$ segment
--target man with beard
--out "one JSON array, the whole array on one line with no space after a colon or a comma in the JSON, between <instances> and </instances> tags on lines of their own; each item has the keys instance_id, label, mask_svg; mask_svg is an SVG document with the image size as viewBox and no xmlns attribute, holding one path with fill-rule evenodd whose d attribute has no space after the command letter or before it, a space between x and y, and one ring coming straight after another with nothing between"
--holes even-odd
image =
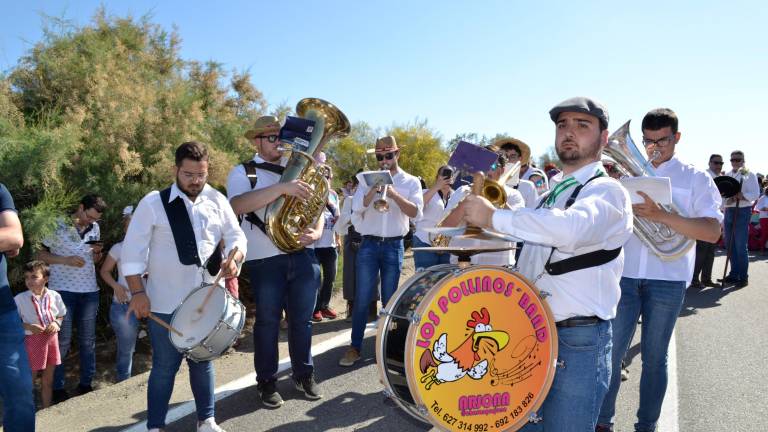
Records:
<instances>
[{"instance_id":1,"label":"man with beard","mask_svg":"<svg viewBox=\"0 0 768 432\"><path fill-rule=\"evenodd\" d=\"M670 260L656 255L634 234L625 246L625 264L621 280L621 297L613 324L613 370L618 370L636 331L638 318L642 316L641 342L642 370L640 381L640 394L635 431L655 431L667 385L667 351L677 318L683 306L686 290L692 279L696 250L692 248L680 257ZM720 223L723 219L720 194L712 178L703 171L680 161L674 152L682 134L678 130L678 118L671 109L661 108L648 112L642 122L643 142L648 158L654 167L656 175L670 179L674 201L679 205L681 214L667 212L641 191L646 202L632 206L636 215L652 222L664 224L674 231L691 239L716 242L720 234ZM615 404L620 384L619 376L613 376L600 413L597 431L612 431L615 412Z\"/></svg>"},{"instance_id":2,"label":"man with beard","mask_svg":"<svg viewBox=\"0 0 768 432\"><path fill-rule=\"evenodd\" d=\"M353 198L353 225L362 235L362 242L356 258L356 290L353 306L353 320L350 346L338 363L342 366L349 367L361 359L361 350L368 312L368 306L374 297L377 284L377 276L381 281L381 302L385 306L398 287L403 260L404 250L403 236L409 231L409 218L418 220L423 215L423 200L422 189L419 179L399 167L400 150L393 135L377 139L375 146L375 155L380 169L389 171L392 177L393 184L386 187L366 185L361 181ZM374 202L385 198L389 209L383 212L375 208Z\"/></svg>"},{"instance_id":3,"label":"man with beard","mask_svg":"<svg viewBox=\"0 0 768 432\"><path fill-rule=\"evenodd\" d=\"M286 253L277 248L266 232L266 216L268 205L282 196L292 196L305 201L312 197L311 185L298 179L281 183L283 151L280 147L279 134L281 127L276 116L261 116L245 135L254 145L258 152L252 160L237 166L229 172L227 184L228 196L235 212L243 217L242 226L248 240L249 248L246 261L255 307L256 318L253 329L254 347L254 365L257 376L257 394L262 404L273 409L281 407L284 401L277 389L279 327L283 309L285 309L289 335L288 340L294 387L308 398L315 401L323 397L314 377L314 366L311 352L312 330L311 321L320 285L320 267L311 246L323 234L324 218L320 217L299 236L298 240L304 248L296 252Z\"/></svg>"},{"instance_id":4,"label":"man with beard","mask_svg":"<svg viewBox=\"0 0 768 432\"><path fill-rule=\"evenodd\" d=\"M535 209L498 210L482 197L470 196L465 200L464 218L469 223L507 233L524 240L526 244L521 254L518 266L525 277L532 281L545 296L556 321L558 340L558 361L552 386L537 415L542 421L527 424L522 431L582 431L594 429L601 402L608 388L611 356L611 320L615 315L620 293L619 278L623 264L622 246L632 234L632 208L628 193L620 184L605 173L600 157L607 140L608 113L602 105L588 98L578 97L561 102L549 112L556 125L556 150L564 170L553 177L549 193L542 196Z\"/></svg>"},{"instance_id":5,"label":"man with beard","mask_svg":"<svg viewBox=\"0 0 768 432\"><path fill-rule=\"evenodd\" d=\"M132 296L127 314L134 313L137 318L145 318L151 313L167 323L171 322L172 314L190 292L213 277L202 265L213 254L219 254L218 245L223 239L226 255L237 246L238 250L229 264L221 263L224 278L237 276L247 246L246 239L226 198L206 183L208 172L208 154L204 145L194 142L186 142L176 149L175 183L165 190L150 192L139 202L127 231L123 245L120 268L125 277ZM148 400L147 430L158 431L165 427L166 416L176 374L184 357L171 343L168 330L154 321L148 321L153 357L147 390ZM198 431L211 432L224 431L216 423L214 417L214 373L212 361L188 361L190 384L194 395L197 411ZM140 278L146 272L148 276L145 289Z\"/></svg>"}]
</instances>

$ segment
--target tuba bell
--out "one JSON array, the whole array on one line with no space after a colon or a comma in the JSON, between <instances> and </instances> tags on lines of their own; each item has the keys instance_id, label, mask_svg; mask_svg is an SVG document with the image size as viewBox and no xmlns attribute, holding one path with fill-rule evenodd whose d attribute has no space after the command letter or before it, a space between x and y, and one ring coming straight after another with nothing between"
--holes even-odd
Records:
<instances>
[{"instance_id":1,"label":"tuba bell","mask_svg":"<svg viewBox=\"0 0 768 432\"><path fill-rule=\"evenodd\" d=\"M680 234L670 229L667 225L651 221L635 216L633 229L638 238L657 256L663 261L672 261L684 255L695 245L695 241ZM628 176L656 176L651 162L661 154L655 151L650 160L646 161L631 138L629 130L630 121L628 121L610 136L603 153L615 162L621 172ZM672 206L662 206L665 210L682 215L681 207L675 203L673 198Z\"/></svg>"},{"instance_id":2,"label":"tuba bell","mask_svg":"<svg viewBox=\"0 0 768 432\"><path fill-rule=\"evenodd\" d=\"M320 152L328 140L335 137L339 138L348 135L350 131L350 124L344 113L331 103L318 98L306 98L299 101L296 107L297 116L316 121L306 153L293 149L284 171L280 179L281 183L298 179L308 183L312 191L312 196L305 201L292 196L282 196L268 205L266 217L267 234L279 249L287 253L295 252L304 248L298 240L305 229L316 222L323 212L327 201L330 187L326 178L329 169L316 163L313 157Z\"/></svg>"}]
</instances>

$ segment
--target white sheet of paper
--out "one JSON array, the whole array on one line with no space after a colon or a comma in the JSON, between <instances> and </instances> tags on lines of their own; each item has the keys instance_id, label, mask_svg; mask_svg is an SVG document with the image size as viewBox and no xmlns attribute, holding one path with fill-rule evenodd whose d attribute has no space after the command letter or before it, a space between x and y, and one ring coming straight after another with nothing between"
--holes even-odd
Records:
<instances>
[{"instance_id":1,"label":"white sheet of paper","mask_svg":"<svg viewBox=\"0 0 768 432\"><path fill-rule=\"evenodd\" d=\"M670 205L672 201L671 183L669 178L665 177L626 177L619 180L628 191L633 204L639 204L644 202L643 197L636 193L642 191L651 197L656 202L663 205Z\"/></svg>"},{"instance_id":2,"label":"white sheet of paper","mask_svg":"<svg viewBox=\"0 0 768 432\"><path fill-rule=\"evenodd\" d=\"M393 180L391 174L388 170L383 170L381 171L372 171L362 172L358 174L358 180L366 185L366 186L371 187L375 185L393 184Z\"/></svg>"}]
</instances>

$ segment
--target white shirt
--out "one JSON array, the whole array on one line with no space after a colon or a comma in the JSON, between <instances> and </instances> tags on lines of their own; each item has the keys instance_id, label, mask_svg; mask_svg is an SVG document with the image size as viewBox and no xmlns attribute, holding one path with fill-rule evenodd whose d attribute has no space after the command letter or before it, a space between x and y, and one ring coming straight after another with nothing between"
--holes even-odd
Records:
<instances>
[{"instance_id":1,"label":"white shirt","mask_svg":"<svg viewBox=\"0 0 768 432\"><path fill-rule=\"evenodd\" d=\"M370 188L366 185L362 173L357 176L360 183L353 198L353 208L352 223L361 235L370 235L382 237L390 237L403 236L409 232L409 218L394 201L388 198L389 206L389 211L383 213L376 210L372 204L381 196L376 194L367 207L363 205L364 198ZM416 205L417 213L413 219L417 220L423 216L423 198L421 184L417 178L398 167L396 172L393 176L393 184L386 187L393 188L408 201Z\"/></svg>"},{"instance_id":2,"label":"white shirt","mask_svg":"<svg viewBox=\"0 0 768 432\"><path fill-rule=\"evenodd\" d=\"M681 207L682 216L691 218L706 217L715 219L721 223L723 219L723 215L720 209L721 199L719 192L712 178L704 172L691 165L684 164L674 155L670 160L662 163L654 170L657 176L670 178L674 202ZM674 261L663 261L654 254L633 234L625 246L625 263L623 276L638 279L651 279L673 281L691 281L695 262L695 247L691 248L686 254Z\"/></svg>"},{"instance_id":3,"label":"white shirt","mask_svg":"<svg viewBox=\"0 0 768 432\"><path fill-rule=\"evenodd\" d=\"M603 265L578 270L557 276L552 276L543 271L553 246L552 263L577 255L602 249L610 250L621 247L632 234L632 209L628 192L615 180L606 176L590 181L580 192L577 199L569 209L562 210L573 191L573 187L558 195L552 208L505 210L495 210L492 221L494 229L525 240L525 244L518 262L519 271L542 291L551 294L546 300L553 311L555 322L577 316L597 316L603 319L612 319L615 315L620 293L619 283L624 261L623 253L613 260ZM582 184L592 177L599 171L604 172L601 162L592 162L570 175ZM552 188L564 179L562 172L552 177Z\"/></svg>"},{"instance_id":4,"label":"white shirt","mask_svg":"<svg viewBox=\"0 0 768 432\"><path fill-rule=\"evenodd\" d=\"M111 258L116 261L116 268L118 276L116 282L120 285L126 288L125 292L126 292L129 302L132 296L126 280L120 268L120 264L122 249L123 242L118 242L112 246L108 253ZM113 301L118 302L117 296L113 294ZM142 282L144 282L144 278L142 278Z\"/></svg>"},{"instance_id":5,"label":"white shirt","mask_svg":"<svg viewBox=\"0 0 768 432\"><path fill-rule=\"evenodd\" d=\"M337 246L334 232L334 226L339 216L340 209L339 208L338 195L334 192L330 190L328 200L330 205L335 209L336 217L326 206L323 212L324 222L323 231L320 238L314 243L314 248L334 248Z\"/></svg>"},{"instance_id":6,"label":"white shirt","mask_svg":"<svg viewBox=\"0 0 768 432\"><path fill-rule=\"evenodd\" d=\"M754 172L747 170L745 174L743 168L738 171L734 171L732 170L725 174L734 178L742 183L741 192L745 199L739 200L739 208L751 207L754 202L758 199L761 194L760 187ZM737 203L725 201L725 207L735 207Z\"/></svg>"},{"instance_id":7,"label":"white shirt","mask_svg":"<svg viewBox=\"0 0 768 432\"><path fill-rule=\"evenodd\" d=\"M51 289L45 288L40 298L35 297L32 291L27 290L16 295L14 298L18 311L22 321L27 324L39 324L45 328L52 322L56 321L60 323L58 319L65 316L67 312L66 307L59 293ZM25 335L29 335L34 334L30 331L25 329Z\"/></svg>"},{"instance_id":8,"label":"white shirt","mask_svg":"<svg viewBox=\"0 0 768 432\"><path fill-rule=\"evenodd\" d=\"M507 242L484 240L452 238L448 245L458 247L508 247L512 249L503 251L478 254L471 256L471 263L475 265L497 265L499 266L512 265L514 262L515 243ZM505 185L505 190L507 194L507 203L511 210L516 210L525 207L523 198L519 191ZM471 193L471 186L465 185L458 189L451 197L443 216L447 216L460 202L466 195ZM454 264L458 262L458 257L451 255L450 261Z\"/></svg>"},{"instance_id":9,"label":"white shirt","mask_svg":"<svg viewBox=\"0 0 768 432\"><path fill-rule=\"evenodd\" d=\"M523 198L526 208L535 208L538 202L538 193L535 186L530 180L520 179L516 189L519 191Z\"/></svg>"},{"instance_id":10,"label":"white shirt","mask_svg":"<svg viewBox=\"0 0 768 432\"><path fill-rule=\"evenodd\" d=\"M43 240L42 244L46 246L52 254L60 256L80 256L86 263L81 267L70 266L62 264L50 264L49 287L57 291L65 291L79 293L97 292L99 289L96 279L95 266L93 260L92 246L86 242L100 239L100 229L98 223L93 223L90 229L82 238L73 224L63 219L60 219L56 230L52 236Z\"/></svg>"},{"instance_id":11,"label":"white shirt","mask_svg":"<svg viewBox=\"0 0 768 432\"><path fill-rule=\"evenodd\" d=\"M437 192L430 198L429 202L425 202L421 218L415 220L415 231L414 235L422 241L428 244L431 243L430 234L423 229L430 228L434 227L443 219L446 206L439 192ZM424 195L429 189L422 189L422 198ZM454 195L452 192L449 197Z\"/></svg>"},{"instance_id":12,"label":"white shirt","mask_svg":"<svg viewBox=\"0 0 768 432\"><path fill-rule=\"evenodd\" d=\"M760 209L768 207L768 195L763 194L758 200L756 205L756 209L759 211L759 215L760 219L767 218L768 218L768 212Z\"/></svg>"},{"instance_id":13,"label":"white shirt","mask_svg":"<svg viewBox=\"0 0 768 432\"><path fill-rule=\"evenodd\" d=\"M124 275L141 275L148 271L146 291L151 303L151 311L161 313L172 313L190 292L200 286L203 281L207 282L213 279L205 268L194 265L182 265L179 260L177 249L166 213L158 191L152 191L140 201L133 215L123 243L120 260L120 273ZM224 240L226 256L236 245L243 254L247 253L247 242L229 202L225 196L206 184L193 203L174 183L171 188L169 202L181 196L189 215L196 239L198 255L203 262L213 254L221 240Z\"/></svg>"},{"instance_id":14,"label":"white shirt","mask_svg":"<svg viewBox=\"0 0 768 432\"><path fill-rule=\"evenodd\" d=\"M281 175L265 170L256 168L257 182L252 190L246 174L245 169L240 163L229 172L227 183L227 195L230 200L235 197L248 192L265 188L279 183ZM241 225L242 229L245 233L249 246L246 260L262 259L286 253L275 246L269 237L259 228L243 218ZM254 212L262 221L266 223L266 213L269 205L266 205L262 208L258 209ZM256 155L253 159L256 163L261 163L265 162L260 156Z\"/></svg>"},{"instance_id":15,"label":"white shirt","mask_svg":"<svg viewBox=\"0 0 768 432\"><path fill-rule=\"evenodd\" d=\"M713 179L720 176L721 175L719 172L715 172L708 168L704 171L709 175L713 178Z\"/></svg>"},{"instance_id":16,"label":"white shirt","mask_svg":"<svg viewBox=\"0 0 768 432\"><path fill-rule=\"evenodd\" d=\"M345 196L342 202L341 207L340 213L339 217L334 226L334 230L338 235L343 236L347 235L349 226L351 226L352 206L353 196Z\"/></svg>"}]
</instances>

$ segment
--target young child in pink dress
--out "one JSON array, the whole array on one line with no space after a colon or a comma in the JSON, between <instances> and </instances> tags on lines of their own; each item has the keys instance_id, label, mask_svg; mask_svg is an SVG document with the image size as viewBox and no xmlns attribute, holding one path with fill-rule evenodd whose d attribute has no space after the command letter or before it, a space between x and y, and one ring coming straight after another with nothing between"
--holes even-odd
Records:
<instances>
[{"instance_id":1,"label":"young child in pink dress","mask_svg":"<svg viewBox=\"0 0 768 432\"><path fill-rule=\"evenodd\" d=\"M51 405L52 387L55 367L61 363L58 340L58 333L66 312L66 308L60 295L56 292L47 288L48 277L50 273L48 265L41 261L36 260L26 263L24 271L25 284L28 290L20 293L14 297L25 331L25 344L34 380L38 372L42 371L41 391L42 407L47 408Z\"/></svg>"}]
</instances>

